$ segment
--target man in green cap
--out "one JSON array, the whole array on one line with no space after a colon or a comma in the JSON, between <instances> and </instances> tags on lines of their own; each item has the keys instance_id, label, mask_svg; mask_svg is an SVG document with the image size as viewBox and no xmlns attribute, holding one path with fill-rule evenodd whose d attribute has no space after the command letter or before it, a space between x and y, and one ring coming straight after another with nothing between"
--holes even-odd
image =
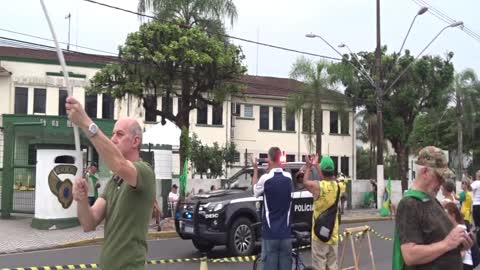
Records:
<instances>
[{"instance_id":1,"label":"man in green cap","mask_svg":"<svg viewBox=\"0 0 480 270\"><path fill-rule=\"evenodd\" d=\"M463 269L461 251L470 249L473 244L471 236L462 227L454 227L440 203L436 200L436 196L442 184L454 175L448 167L448 162L445 155L441 149L431 146L420 149L417 162L416 178L410 190L406 191L398 206L396 214L396 228L393 258L393 270L403 269L416 270L438 269L459 270Z\"/></svg>"},{"instance_id":2,"label":"man in green cap","mask_svg":"<svg viewBox=\"0 0 480 270\"><path fill-rule=\"evenodd\" d=\"M321 240L315 231L315 223L318 217L326 212L338 202L339 192L340 187L336 181L335 176L335 166L333 160L328 156L322 157L320 164L318 162L319 158L316 154L313 158L307 157L306 162L306 168L304 178L304 186L312 193L314 201L314 207L312 227L312 242L311 246L312 260L312 266L317 270L337 270L338 228L339 228L338 215L338 207L334 207L333 219L331 219L331 225L325 225L320 232L325 232ZM314 166L319 173L322 180L318 181L311 179L311 167Z\"/></svg>"}]
</instances>

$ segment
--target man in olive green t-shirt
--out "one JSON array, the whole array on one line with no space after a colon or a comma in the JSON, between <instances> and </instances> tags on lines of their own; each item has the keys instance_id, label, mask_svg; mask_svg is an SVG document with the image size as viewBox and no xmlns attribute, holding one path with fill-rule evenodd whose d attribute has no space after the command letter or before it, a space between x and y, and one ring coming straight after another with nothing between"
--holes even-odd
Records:
<instances>
[{"instance_id":1,"label":"man in olive green t-shirt","mask_svg":"<svg viewBox=\"0 0 480 270\"><path fill-rule=\"evenodd\" d=\"M117 270L122 269L134 270L145 269L145 262L147 251L147 244L146 239L150 217L155 197L155 177L152 168L146 163L141 161L139 151L142 141L142 129L136 120L128 118L118 120L114 127L112 138L108 139L93 121L88 117L80 103L74 97L68 97L66 103L66 109L70 120L84 131L102 159L114 175L106 185L105 190L90 208L88 201L88 182L84 179L76 179L73 186L73 195L77 203L78 218L84 230L89 231L95 230L96 226L105 219L105 239L100 260L100 267L104 270Z\"/></svg>"}]
</instances>

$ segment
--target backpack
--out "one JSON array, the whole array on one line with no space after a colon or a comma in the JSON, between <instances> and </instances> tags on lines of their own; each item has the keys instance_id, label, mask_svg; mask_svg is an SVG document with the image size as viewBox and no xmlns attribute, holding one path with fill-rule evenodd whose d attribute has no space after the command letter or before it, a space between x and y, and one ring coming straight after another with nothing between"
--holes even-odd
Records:
<instances>
[{"instance_id":1,"label":"backpack","mask_svg":"<svg viewBox=\"0 0 480 270\"><path fill-rule=\"evenodd\" d=\"M324 211L315 219L314 230L315 235L323 242L327 242L330 240L333 233L338 210L338 203L340 195L340 187L337 181L337 192L336 199L333 205L328 208L328 209Z\"/></svg>"}]
</instances>

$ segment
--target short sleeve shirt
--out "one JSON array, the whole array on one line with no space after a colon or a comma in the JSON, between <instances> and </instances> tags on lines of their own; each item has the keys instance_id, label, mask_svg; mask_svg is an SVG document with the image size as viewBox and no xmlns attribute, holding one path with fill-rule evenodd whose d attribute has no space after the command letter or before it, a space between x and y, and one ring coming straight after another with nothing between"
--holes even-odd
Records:
<instances>
[{"instance_id":1,"label":"short sleeve shirt","mask_svg":"<svg viewBox=\"0 0 480 270\"><path fill-rule=\"evenodd\" d=\"M148 226L152 211L155 197L155 178L153 170L146 162L141 161L137 161L133 163L137 170L137 186L133 187L121 179L115 176L108 183L102 196L106 201L105 234L105 238L100 259L100 265L103 270L112 270L123 269L136 270L145 269L145 261L147 253L147 245L146 238L148 231Z\"/></svg>"},{"instance_id":2,"label":"short sleeve shirt","mask_svg":"<svg viewBox=\"0 0 480 270\"><path fill-rule=\"evenodd\" d=\"M405 197L400 202L398 206L395 220L398 229L400 244L411 243L422 245L427 245L438 242L444 239L453 228L453 225L449 219L445 211L440 204L435 198L431 197L427 200L423 201L410 197ZM463 266L460 252L460 248L456 248L442 255L430 263L408 267L406 266L405 270L461 270Z\"/></svg>"}]
</instances>

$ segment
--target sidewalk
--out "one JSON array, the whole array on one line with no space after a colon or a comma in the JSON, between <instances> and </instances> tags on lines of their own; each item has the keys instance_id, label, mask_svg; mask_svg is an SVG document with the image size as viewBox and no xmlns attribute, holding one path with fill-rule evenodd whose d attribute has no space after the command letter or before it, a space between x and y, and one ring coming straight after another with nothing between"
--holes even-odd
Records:
<instances>
[{"instance_id":1,"label":"sidewalk","mask_svg":"<svg viewBox=\"0 0 480 270\"><path fill-rule=\"evenodd\" d=\"M59 247L65 247L100 243L103 238L103 225L98 226L96 231L86 233L79 227L60 230L38 230L31 227L32 215L28 215L14 214L11 219L0 219L0 254L9 253L21 252ZM390 218L381 218L378 214L378 210L374 209L361 209L359 210L352 210L346 211L342 218L342 223L364 223L370 221L385 220ZM149 231L149 239L171 238L176 237L172 220L167 221L163 224L161 232L157 232L157 227L152 219Z\"/></svg>"}]
</instances>

